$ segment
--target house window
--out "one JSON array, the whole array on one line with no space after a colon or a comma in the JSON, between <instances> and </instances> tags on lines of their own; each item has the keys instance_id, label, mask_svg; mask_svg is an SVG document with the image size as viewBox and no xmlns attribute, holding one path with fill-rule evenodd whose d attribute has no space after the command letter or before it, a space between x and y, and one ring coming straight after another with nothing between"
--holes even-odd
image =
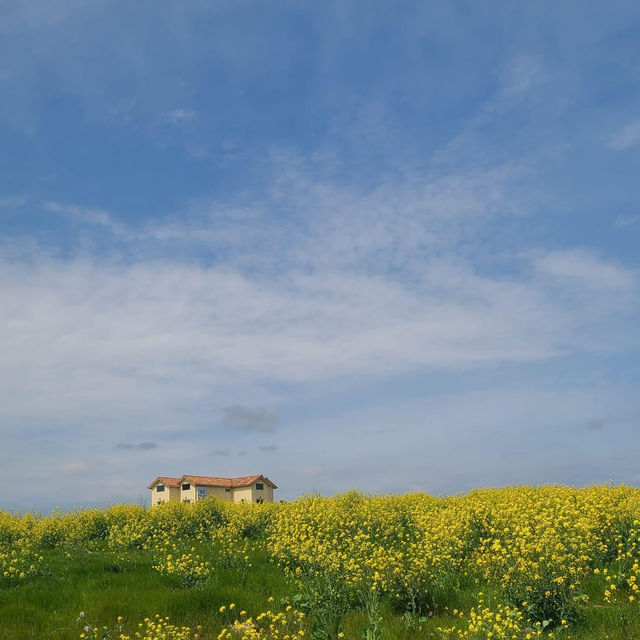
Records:
<instances>
[{"instance_id":1,"label":"house window","mask_svg":"<svg viewBox=\"0 0 640 640\"><path fill-rule=\"evenodd\" d=\"M256 483L256 490L263 490L264 488L264 484L262 483Z\"/></svg>"},{"instance_id":2,"label":"house window","mask_svg":"<svg viewBox=\"0 0 640 640\"><path fill-rule=\"evenodd\" d=\"M190 499L186 498L184 498L183 501L185 503L190 503Z\"/></svg>"},{"instance_id":3,"label":"house window","mask_svg":"<svg viewBox=\"0 0 640 640\"><path fill-rule=\"evenodd\" d=\"M204 487L198 487L198 500L202 500L202 499L206 498L207 493L207 489Z\"/></svg>"},{"instance_id":4,"label":"house window","mask_svg":"<svg viewBox=\"0 0 640 640\"><path fill-rule=\"evenodd\" d=\"M188 483L182 485L182 489L183 491L187 491L190 490L190 484Z\"/></svg>"},{"instance_id":5,"label":"house window","mask_svg":"<svg viewBox=\"0 0 640 640\"><path fill-rule=\"evenodd\" d=\"M159 492L164 492L165 488L165 486L163 485L157 485L156 487L156 491Z\"/></svg>"},{"instance_id":6,"label":"house window","mask_svg":"<svg viewBox=\"0 0 640 640\"><path fill-rule=\"evenodd\" d=\"M225 492L231 492L231 489L229 488L225 488Z\"/></svg>"}]
</instances>

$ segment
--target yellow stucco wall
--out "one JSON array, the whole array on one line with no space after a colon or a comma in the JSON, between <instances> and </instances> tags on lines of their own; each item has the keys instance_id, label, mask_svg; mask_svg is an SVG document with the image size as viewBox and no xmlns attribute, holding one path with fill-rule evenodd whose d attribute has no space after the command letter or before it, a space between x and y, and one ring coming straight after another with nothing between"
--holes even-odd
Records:
<instances>
[{"instance_id":1,"label":"yellow stucco wall","mask_svg":"<svg viewBox=\"0 0 640 640\"><path fill-rule=\"evenodd\" d=\"M180 483L180 499L182 502L186 502L195 503L197 494L196 492L197 488L195 484L191 483L186 483ZM182 488L187 484L191 487L187 490Z\"/></svg>"},{"instance_id":2,"label":"yellow stucco wall","mask_svg":"<svg viewBox=\"0 0 640 640\"><path fill-rule=\"evenodd\" d=\"M180 499L180 491L179 487L169 487L164 485L164 491L157 491L158 484L150 491L152 492L151 499L151 504L156 505L162 502L176 501Z\"/></svg>"},{"instance_id":3,"label":"yellow stucco wall","mask_svg":"<svg viewBox=\"0 0 640 640\"><path fill-rule=\"evenodd\" d=\"M224 487L208 486L198 485L197 488L197 494L196 492L197 499L204 499L201 497L204 492L204 498L211 497L215 497L222 500L231 501L233 500L233 490L227 492Z\"/></svg>"},{"instance_id":4,"label":"yellow stucco wall","mask_svg":"<svg viewBox=\"0 0 640 640\"><path fill-rule=\"evenodd\" d=\"M274 494L273 487L262 480L263 489L261 490L257 489L255 485L260 484L260 480L258 483L254 483L248 487L234 488L234 502L255 502L261 497L265 502L274 500Z\"/></svg>"},{"instance_id":5,"label":"yellow stucco wall","mask_svg":"<svg viewBox=\"0 0 640 640\"><path fill-rule=\"evenodd\" d=\"M252 487L246 487L234 488L233 494L233 498L235 503L246 502L254 502Z\"/></svg>"},{"instance_id":6,"label":"yellow stucco wall","mask_svg":"<svg viewBox=\"0 0 640 640\"><path fill-rule=\"evenodd\" d=\"M273 487L267 483L263 481L263 490L255 489L255 499L262 497L265 502L270 502L274 500L274 492Z\"/></svg>"}]
</instances>

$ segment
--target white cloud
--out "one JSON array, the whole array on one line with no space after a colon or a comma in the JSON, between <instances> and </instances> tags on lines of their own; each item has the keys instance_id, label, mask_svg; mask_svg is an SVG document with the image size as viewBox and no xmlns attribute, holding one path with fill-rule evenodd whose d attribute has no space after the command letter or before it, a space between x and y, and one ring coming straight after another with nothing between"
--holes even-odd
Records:
<instances>
[{"instance_id":1,"label":"white cloud","mask_svg":"<svg viewBox=\"0 0 640 640\"><path fill-rule=\"evenodd\" d=\"M274 406L273 395L257 390L268 382L303 384L349 377L386 376L415 371L461 370L509 362L540 362L571 350L591 350L613 332L621 349L632 333L624 321L638 308L637 273L582 249L508 255L511 276L488 270L494 246L482 230L487 220L500 215L508 193L506 178L490 175L484 180L449 179L441 186L383 188L364 196L308 183L309 200L294 191L291 208L307 218L304 223L281 224L244 216L227 219L224 240L215 239L217 220L209 221L207 241L230 248L224 258L206 266L178 257L154 258L156 249L142 254L134 261L78 257L63 261L37 252L20 261L12 252L0 269L0 351L0 405L5 418L48 417L57 420L130 420L134 415L140 427L179 420L179 407L211 404L217 408L234 405ZM244 235L255 223L262 233Z\"/></svg>"},{"instance_id":2,"label":"white cloud","mask_svg":"<svg viewBox=\"0 0 640 640\"><path fill-rule=\"evenodd\" d=\"M608 145L611 149L618 150L625 150L640 143L640 120L636 120L628 124L612 135L608 141Z\"/></svg>"},{"instance_id":3,"label":"white cloud","mask_svg":"<svg viewBox=\"0 0 640 640\"><path fill-rule=\"evenodd\" d=\"M471 159L472 166L485 166L491 163L489 159L492 152L492 142L485 137L487 129L491 130L500 119L507 117L512 110L536 99L535 89L548 79L541 62L535 57L528 54L506 60L499 72L497 88L470 114L457 133L444 145L435 151L434 160L438 163L458 168ZM512 171L525 171L531 168L514 157L509 165ZM529 161L533 159L538 150L532 148L527 155Z\"/></svg>"},{"instance_id":4,"label":"white cloud","mask_svg":"<svg viewBox=\"0 0 640 640\"><path fill-rule=\"evenodd\" d=\"M616 292L632 291L638 282L636 273L631 269L606 261L583 249L570 250L549 252L534 261L539 272L553 277L561 281L594 290L608 290Z\"/></svg>"},{"instance_id":5,"label":"white cloud","mask_svg":"<svg viewBox=\"0 0 640 640\"><path fill-rule=\"evenodd\" d=\"M189 109L183 108L179 108L168 112L164 114L163 119L168 122L176 124L186 121L192 120L195 116L195 111Z\"/></svg>"},{"instance_id":6,"label":"white cloud","mask_svg":"<svg viewBox=\"0 0 640 640\"><path fill-rule=\"evenodd\" d=\"M632 226L640 222L640 215L636 215L632 216L619 216L616 218L615 225L616 228L623 228L627 227Z\"/></svg>"},{"instance_id":7,"label":"white cloud","mask_svg":"<svg viewBox=\"0 0 640 640\"><path fill-rule=\"evenodd\" d=\"M22 206L27 203L28 199L22 196L5 196L0 198L0 208L17 208Z\"/></svg>"},{"instance_id":8,"label":"white cloud","mask_svg":"<svg viewBox=\"0 0 640 640\"><path fill-rule=\"evenodd\" d=\"M120 222L109 212L102 209L88 207L84 207L52 201L46 201L41 204L43 209L50 212L67 216L87 225L93 225L103 227L109 230L116 235L127 235L127 226Z\"/></svg>"},{"instance_id":9,"label":"white cloud","mask_svg":"<svg viewBox=\"0 0 640 640\"><path fill-rule=\"evenodd\" d=\"M539 61L534 57L525 55L514 59L504 75L501 90L502 98L520 96L526 94L536 85L540 83L544 80L544 76L542 67Z\"/></svg>"},{"instance_id":10,"label":"white cloud","mask_svg":"<svg viewBox=\"0 0 640 640\"><path fill-rule=\"evenodd\" d=\"M73 462L62 465L60 469L63 474L68 475L75 475L87 473L90 469L89 465L84 462Z\"/></svg>"},{"instance_id":11,"label":"white cloud","mask_svg":"<svg viewBox=\"0 0 640 640\"><path fill-rule=\"evenodd\" d=\"M58 259L31 247L21 260L14 247L6 251L0 272L0 347L2 351L0 401L5 416L55 416L59 419L136 415L141 426L175 414L177 407L206 401L218 409L227 406L274 406L273 395L263 391L266 382L303 384L347 377L395 375L413 371L459 370L510 362L540 362L571 350L591 350L613 332L621 346L630 336L627 320L638 307L638 276L633 270L583 249L524 253L519 246L506 251L491 222L528 211L526 194L520 190L518 169L499 168L384 184L367 193L316 178L304 163L286 160L266 197L241 208L199 204L186 215L137 228L125 225L107 211L48 202L47 210L73 216L77 221L114 230L113 257ZM208 265L196 263L188 256L196 248L215 257ZM509 275L500 272L503 263L509 263Z\"/></svg>"}]
</instances>

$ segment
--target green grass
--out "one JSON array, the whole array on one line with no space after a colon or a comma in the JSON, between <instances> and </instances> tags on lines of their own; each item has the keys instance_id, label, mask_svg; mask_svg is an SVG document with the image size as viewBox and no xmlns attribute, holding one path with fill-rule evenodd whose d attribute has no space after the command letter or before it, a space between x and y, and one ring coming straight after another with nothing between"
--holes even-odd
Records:
<instances>
[{"instance_id":1,"label":"green grass","mask_svg":"<svg viewBox=\"0 0 640 640\"><path fill-rule=\"evenodd\" d=\"M78 615L83 610L88 621L97 626L113 626L118 616L123 616L125 631L133 632L144 617L169 616L174 624L192 626L201 625L208 636L215 638L220 630L230 620L219 613L219 607L232 602L252 615L268 609L278 608L280 602L295 595L297 588L263 552L257 550L252 556L252 568L243 576L235 570L216 567L214 578L203 586L185 590L176 579L161 575L153 569L151 556L142 552L120 552L116 555L101 547L91 551L83 550L70 553L59 548L46 551L47 568L44 574L32 577L15 587L0 587L0 640L50 640L77 639L81 631ZM626 640L640 637L640 621L636 620L625 633L612 608L594 605L585 608L582 619L568 632L556 632L555 638L575 638L579 640ZM422 629L408 627L403 615L384 603L381 610L383 639L398 640L433 638L438 626L451 626L457 622L445 612L421 624ZM362 613L352 612L345 619L344 630L347 639L359 640L365 621ZM477 601L477 587L468 587L452 595L451 606L467 609ZM199 547L198 552L213 559L216 551ZM276 603L268 602L271 595Z\"/></svg>"},{"instance_id":2,"label":"green grass","mask_svg":"<svg viewBox=\"0 0 640 640\"><path fill-rule=\"evenodd\" d=\"M224 622L218 611L219 607L234 602L251 613L258 613L269 608L268 597L272 596L278 600L292 594L292 588L281 571L263 555L257 553L253 560L253 568L246 576L245 585L236 571L217 567L212 581L193 589L184 589L176 579L161 575L152 568L152 558L141 552L118 553L118 560L105 550L79 552L68 559L65 551L55 549L47 552L47 574L33 577L12 588L0 588L0 639L7 640L78 638L82 626L76 620L83 610L88 620L98 626L113 625L118 616L124 616L126 629L132 632L143 618L157 615L170 616L174 624L193 626L199 624L209 632L217 634Z\"/></svg>"}]
</instances>

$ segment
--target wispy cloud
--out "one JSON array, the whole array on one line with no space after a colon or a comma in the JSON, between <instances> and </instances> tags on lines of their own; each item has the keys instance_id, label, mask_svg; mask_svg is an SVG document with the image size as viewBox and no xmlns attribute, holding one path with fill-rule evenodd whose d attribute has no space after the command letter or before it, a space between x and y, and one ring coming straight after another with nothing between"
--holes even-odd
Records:
<instances>
[{"instance_id":1,"label":"wispy cloud","mask_svg":"<svg viewBox=\"0 0 640 640\"><path fill-rule=\"evenodd\" d=\"M192 120L195 116L195 111L185 108L178 108L164 114L163 119L168 122L174 124L178 124L183 122Z\"/></svg>"},{"instance_id":2,"label":"wispy cloud","mask_svg":"<svg viewBox=\"0 0 640 640\"><path fill-rule=\"evenodd\" d=\"M605 426L607 421L603 418L593 418L587 422L587 429L594 431L602 431Z\"/></svg>"},{"instance_id":3,"label":"wispy cloud","mask_svg":"<svg viewBox=\"0 0 640 640\"><path fill-rule=\"evenodd\" d=\"M542 65L536 57L524 55L515 58L507 68L503 76L500 92L503 98L521 96L527 93L544 80L545 76Z\"/></svg>"},{"instance_id":4,"label":"wispy cloud","mask_svg":"<svg viewBox=\"0 0 640 640\"><path fill-rule=\"evenodd\" d=\"M640 143L640 119L627 124L609 138L608 142L608 146L612 149L620 151L630 148Z\"/></svg>"},{"instance_id":5,"label":"wispy cloud","mask_svg":"<svg viewBox=\"0 0 640 640\"><path fill-rule=\"evenodd\" d=\"M101 209L86 207L82 207L70 204L66 204L53 201L46 201L42 204L42 208L46 211L67 216L87 225L93 225L106 228L116 235L125 236L128 231L127 227L124 223L117 221L110 212Z\"/></svg>"},{"instance_id":6,"label":"wispy cloud","mask_svg":"<svg viewBox=\"0 0 640 640\"><path fill-rule=\"evenodd\" d=\"M499 245L492 222L510 217L522 198L516 173L498 169L388 184L365 193L313 178L309 169L291 163L266 198L241 211L212 203L205 214L171 224L177 235L167 235L167 220L145 228L138 236L152 238L131 256L126 231L109 258L72 257L61 261L33 248L19 261L13 252L2 263L0 320L2 324L0 372L6 381L0 392L4 415L54 415L86 419L102 407L105 416L145 411L146 427L183 404L185 397L205 398L213 386L221 391L270 382L302 384L354 376L387 376L416 371L456 371L510 362L541 362L572 350L593 351L606 327L616 326L615 338L623 345L632 330L631 319L638 308L638 274L629 267L585 249L509 251ZM226 428L240 432L273 431L279 414L265 399L226 406L220 419ZM213 255L210 264L196 264L187 257L195 249ZM281 212L297 212L285 225L268 212L277 203ZM179 236L184 243L179 254L167 255L165 248ZM34 387L42 390L37 403L28 401ZM101 224L111 225L109 215L97 217Z\"/></svg>"},{"instance_id":7,"label":"wispy cloud","mask_svg":"<svg viewBox=\"0 0 640 640\"><path fill-rule=\"evenodd\" d=\"M73 462L62 465L60 469L63 474L68 475L77 475L87 473L90 469L89 465L84 462Z\"/></svg>"},{"instance_id":8,"label":"wispy cloud","mask_svg":"<svg viewBox=\"0 0 640 640\"><path fill-rule=\"evenodd\" d=\"M616 218L615 225L616 228L624 228L635 225L640 223L640 215L634 215L632 216L619 216Z\"/></svg>"},{"instance_id":9,"label":"wispy cloud","mask_svg":"<svg viewBox=\"0 0 640 640\"><path fill-rule=\"evenodd\" d=\"M0 199L0 208L15 208L20 207L24 205L28 202L28 198L21 196L2 196Z\"/></svg>"},{"instance_id":10,"label":"wispy cloud","mask_svg":"<svg viewBox=\"0 0 640 640\"><path fill-rule=\"evenodd\" d=\"M224 408L223 411L222 423L226 427L233 430L258 432L272 432L279 419L278 411L276 409L267 407L251 407L239 404L235 404Z\"/></svg>"},{"instance_id":11,"label":"wispy cloud","mask_svg":"<svg viewBox=\"0 0 640 640\"><path fill-rule=\"evenodd\" d=\"M589 289L595 289L615 291L633 290L638 284L638 275L632 269L606 261L590 252L582 249L574 249L562 251L551 251L535 260L536 267L541 273L552 276L563 282L578 284Z\"/></svg>"},{"instance_id":12,"label":"wispy cloud","mask_svg":"<svg viewBox=\"0 0 640 640\"><path fill-rule=\"evenodd\" d=\"M126 443L117 443L115 448L119 450L141 450L146 451L154 449L158 446L156 442L149 441L145 441L138 444Z\"/></svg>"},{"instance_id":13,"label":"wispy cloud","mask_svg":"<svg viewBox=\"0 0 640 640\"><path fill-rule=\"evenodd\" d=\"M224 457L229 456L231 452L231 448L220 448L212 450L207 454L210 456L217 456Z\"/></svg>"}]
</instances>

